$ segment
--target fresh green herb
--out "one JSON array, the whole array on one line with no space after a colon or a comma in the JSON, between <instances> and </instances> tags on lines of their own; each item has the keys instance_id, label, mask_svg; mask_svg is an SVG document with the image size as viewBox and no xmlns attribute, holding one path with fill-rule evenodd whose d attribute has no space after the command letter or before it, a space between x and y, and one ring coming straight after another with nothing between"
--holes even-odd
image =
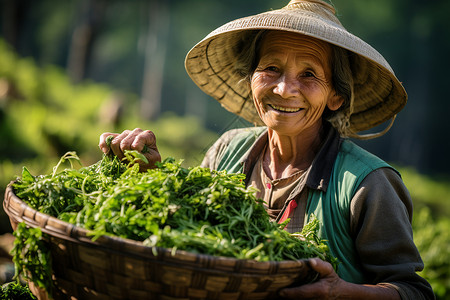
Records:
<instances>
[{"instance_id":1,"label":"fresh green herb","mask_svg":"<svg viewBox=\"0 0 450 300\"><path fill-rule=\"evenodd\" d=\"M319 239L317 235L319 221L313 218L300 234L290 234L283 229L286 224L278 224L270 221L261 201L255 197L254 189L245 187L243 174L230 174L224 171L213 171L202 167L183 168L171 158L157 164L157 168L139 173L139 166L136 162L142 158L132 151L126 153L127 167L115 157L104 156L102 160L91 166L76 170L72 168L65 169L58 173L54 171L52 175L33 176L24 168L22 178L17 180L13 187L17 196L37 210L90 230L94 240L102 235L111 235L141 241L146 245L213 255L265 261L292 260L319 257L330 262L336 269L337 261L331 256L325 241ZM77 160L76 154L70 153L65 159Z\"/></svg>"},{"instance_id":2,"label":"fresh green herb","mask_svg":"<svg viewBox=\"0 0 450 300\"><path fill-rule=\"evenodd\" d=\"M27 228L24 222L19 223L14 233L15 238L14 242L14 246L12 250L13 257L13 261L15 265L15 280L19 282L21 274L26 279L33 281L38 287L46 289L51 296L52 286L52 282L51 277L52 273L51 264L51 257L49 249L43 237L40 228Z\"/></svg>"},{"instance_id":3,"label":"fresh green herb","mask_svg":"<svg viewBox=\"0 0 450 300\"><path fill-rule=\"evenodd\" d=\"M33 295L28 287L28 286L20 284L19 282L15 281L11 282L9 282L2 285L0 293L0 300L36 300L37 298Z\"/></svg>"},{"instance_id":4,"label":"fresh green herb","mask_svg":"<svg viewBox=\"0 0 450 300\"><path fill-rule=\"evenodd\" d=\"M106 143L108 147L111 147L111 143L114 138L114 137L115 136L111 135L109 136L105 139L105 143Z\"/></svg>"}]
</instances>

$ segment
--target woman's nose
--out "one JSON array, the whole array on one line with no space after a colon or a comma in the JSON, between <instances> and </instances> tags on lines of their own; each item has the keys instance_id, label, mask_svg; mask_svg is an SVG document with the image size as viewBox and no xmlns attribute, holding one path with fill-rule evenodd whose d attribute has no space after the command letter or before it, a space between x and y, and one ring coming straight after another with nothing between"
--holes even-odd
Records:
<instances>
[{"instance_id":1,"label":"woman's nose","mask_svg":"<svg viewBox=\"0 0 450 300\"><path fill-rule=\"evenodd\" d=\"M298 96L300 92L299 88L299 84L297 80L294 79L296 78L292 78L287 75L282 75L277 82L273 90L274 93L284 98L290 98L288 97Z\"/></svg>"}]
</instances>

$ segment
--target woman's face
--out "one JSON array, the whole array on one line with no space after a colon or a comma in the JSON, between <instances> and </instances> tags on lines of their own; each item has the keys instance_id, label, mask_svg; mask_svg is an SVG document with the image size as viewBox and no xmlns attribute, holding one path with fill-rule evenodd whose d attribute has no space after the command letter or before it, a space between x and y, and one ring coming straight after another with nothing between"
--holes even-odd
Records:
<instances>
[{"instance_id":1,"label":"woman's face","mask_svg":"<svg viewBox=\"0 0 450 300\"><path fill-rule=\"evenodd\" d=\"M259 61L251 79L251 88L255 105L259 115L265 124L279 134L294 136L306 131L314 134L320 129L322 115L326 106L332 110L338 109L342 103L341 98L334 93L331 83L331 46L327 43L298 34L278 31L269 31L263 39L259 56Z\"/></svg>"}]
</instances>

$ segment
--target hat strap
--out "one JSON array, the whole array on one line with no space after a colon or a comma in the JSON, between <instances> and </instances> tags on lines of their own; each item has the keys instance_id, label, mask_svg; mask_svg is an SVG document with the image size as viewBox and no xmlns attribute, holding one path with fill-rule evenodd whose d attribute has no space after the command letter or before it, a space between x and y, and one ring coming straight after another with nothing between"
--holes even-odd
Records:
<instances>
[{"instance_id":1,"label":"hat strap","mask_svg":"<svg viewBox=\"0 0 450 300\"><path fill-rule=\"evenodd\" d=\"M383 135L388 132L393 125L397 115L394 115L391 119L391 121L387 127L383 130L380 132L376 133L372 133L360 135L355 133L350 134L349 137L354 138L356 138L362 140L367 140L377 138Z\"/></svg>"}]
</instances>

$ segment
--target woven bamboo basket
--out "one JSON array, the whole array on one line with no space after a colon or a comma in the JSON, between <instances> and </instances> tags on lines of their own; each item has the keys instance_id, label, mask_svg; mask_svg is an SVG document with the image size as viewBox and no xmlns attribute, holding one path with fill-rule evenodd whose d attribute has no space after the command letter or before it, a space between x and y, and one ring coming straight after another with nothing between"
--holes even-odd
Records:
<instances>
[{"instance_id":1,"label":"woven bamboo basket","mask_svg":"<svg viewBox=\"0 0 450 300\"><path fill-rule=\"evenodd\" d=\"M55 288L53 299L107 300L126 299L158 299L162 300L179 299L227 299L277 299L277 291L281 288L295 284L310 282L314 275L305 261L258 262L253 260L246 260L190 253L178 250L172 253L171 249L148 247L137 241L115 237L103 236L93 242L87 230L34 210L16 196L10 184L6 189L3 207L9 217L13 230L19 222L25 222L30 227L40 227L42 231L48 235L52 261L53 280ZM48 298L46 293L30 285L31 290L41 300Z\"/></svg>"}]
</instances>

